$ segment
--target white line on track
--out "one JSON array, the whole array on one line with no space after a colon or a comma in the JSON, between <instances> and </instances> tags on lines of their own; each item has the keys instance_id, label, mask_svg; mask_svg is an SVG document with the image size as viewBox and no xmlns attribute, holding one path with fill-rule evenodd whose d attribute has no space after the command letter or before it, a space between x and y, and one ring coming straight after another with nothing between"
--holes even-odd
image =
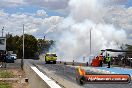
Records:
<instances>
[{"instance_id":1,"label":"white line on track","mask_svg":"<svg viewBox=\"0 0 132 88\"><path fill-rule=\"evenodd\" d=\"M36 67L32 66L31 67L37 74L38 75L43 79L41 80L44 80L50 87L51 88L61 88L59 85L49 78L37 69Z\"/></svg>"}]
</instances>

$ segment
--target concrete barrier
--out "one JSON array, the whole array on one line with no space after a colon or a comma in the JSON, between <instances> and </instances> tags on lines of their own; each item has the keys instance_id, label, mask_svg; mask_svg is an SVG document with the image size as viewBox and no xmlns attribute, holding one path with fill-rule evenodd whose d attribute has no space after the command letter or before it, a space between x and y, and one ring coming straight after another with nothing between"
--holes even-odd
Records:
<instances>
[{"instance_id":1,"label":"concrete barrier","mask_svg":"<svg viewBox=\"0 0 132 88\"><path fill-rule=\"evenodd\" d=\"M25 62L24 65L24 70L28 79L29 84L30 88L62 88L52 80L45 75L36 68L35 66L28 62Z\"/></svg>"}]
</instances>

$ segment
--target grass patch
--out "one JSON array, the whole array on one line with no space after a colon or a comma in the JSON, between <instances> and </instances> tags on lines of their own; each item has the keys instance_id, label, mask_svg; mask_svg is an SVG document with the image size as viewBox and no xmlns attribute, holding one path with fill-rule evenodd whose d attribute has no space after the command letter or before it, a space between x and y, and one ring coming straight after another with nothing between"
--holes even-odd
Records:
<instances>
[{"instance_id":1,"label":"grass patch","mask_svg":"<svg viewBox=\"0 0 132 88\"><path fill-rule=\"evenodd\" d=\"M11 83L1 82L0 83L0 88L12 88L12 87Z\"/></svg>"},{"instance_id":2,"label":"grass patch","mask_svg":"<svg viewBox=\"0 0 132 88\"><path fill-rule=\"evenodd\" d=\"M0 78L10 78L14 77L13 73L10 71L2 70L4 71L0 71Z\"/></svg>"}]
</instances>

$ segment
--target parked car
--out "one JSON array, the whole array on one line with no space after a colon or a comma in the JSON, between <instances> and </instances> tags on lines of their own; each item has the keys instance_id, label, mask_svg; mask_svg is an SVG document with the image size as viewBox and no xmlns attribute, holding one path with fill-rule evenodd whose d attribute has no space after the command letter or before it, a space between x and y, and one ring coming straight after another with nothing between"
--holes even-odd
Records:
<instances>
[{"instance_id":1,"label":"parked car","mask_svg":"<svg viewBox=\"0 0 132 88\"><path fill-rule=\"evenodd\" d=\"M15 58L13 59L16 60L17 59L17 55L15 54L11 54L11 57Z\"/></svg>"},{"instance_id":2,"label":"parked car","mask_svg":"<svg viewBox=\"0 0 132 88\"><path fill-rule=\"evenodd\" d=\"M15 58L11 57L11 55L7 55L6 58L6 63L14 63L14 59Z\"/></svg>"}]
</instances>

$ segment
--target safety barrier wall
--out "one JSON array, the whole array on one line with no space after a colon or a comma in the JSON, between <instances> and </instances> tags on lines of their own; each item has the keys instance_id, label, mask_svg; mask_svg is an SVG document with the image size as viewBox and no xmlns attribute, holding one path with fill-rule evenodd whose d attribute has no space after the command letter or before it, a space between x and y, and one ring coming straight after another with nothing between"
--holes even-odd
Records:
<instances>
[{"instance_id":1,"label":"safety barrier wall","mask_svg":"<svg viewBox=\"0 0 132 88\"><path fill-rule=\"evenodd\" d=\"M25 72L28 79L29 84L30 88L62 88L52 80L45 75L36 68L35 66L28 62L24 62L24 67L23 68Z\"/></svg>"}]
</instances>

